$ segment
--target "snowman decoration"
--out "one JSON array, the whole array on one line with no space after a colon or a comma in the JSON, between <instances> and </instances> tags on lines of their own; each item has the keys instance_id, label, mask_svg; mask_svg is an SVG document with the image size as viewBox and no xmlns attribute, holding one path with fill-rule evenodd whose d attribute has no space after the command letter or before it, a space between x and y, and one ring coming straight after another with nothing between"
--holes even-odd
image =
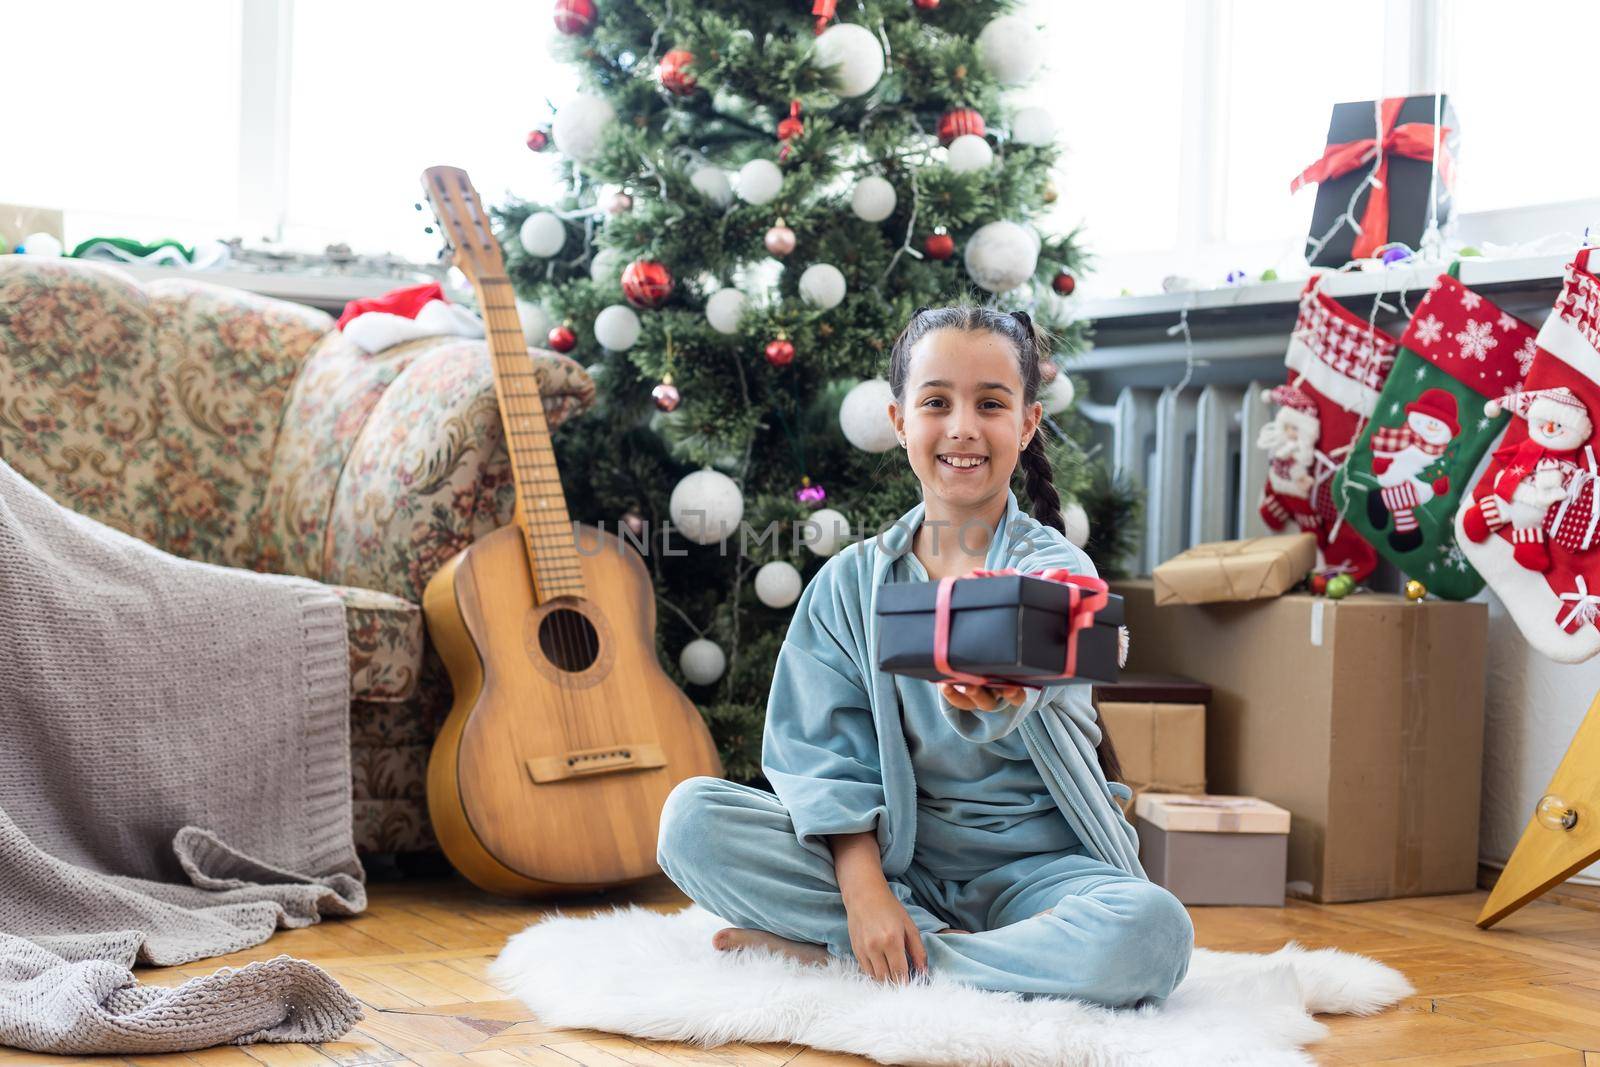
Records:
<instances>
[{"instance_id":1,"label":"snowman decoration","mask_svg":"<svg viewBox=\"0 0 1600 1067\"><path fill-rule=\"evenodd\" d=\"M1485 541L1491 532L1509 524L1512 529L1513 556L1517 563L1529 570L1547 572L1551 563L1544 526L1549 507L1563 500L1577 471L1577 450L1589 440L1593 428L1588 409L1569 388L1514 392L1485 405L1485 412L1492 417L1507 408L1526 419L1528 439L1516 445L1509 445L1495 452L1498 469L1494 475L1489 493L1478 499L1463 515L1463 530L1473 542Z\"/></svg>"},{"instance_id":2,"label":"snowman decoration","mask_svg":"<svg viewBox=\"0 0 1600 1067\"><path fill-rule=\"evenodd\" d=\"M1256 446L1266 452L1269 460L1268 481L1262 504L1263 511L1273 522L1274 528L1280 529L1292 519L1303 528L1312 528L1316 522L1309 500L1314 484L1313 468L1316 458L1315 447L1320 436L1320 417L1315 401L1303 391L1283 384L1268 392L1268 399L1280 405L1272 421L1261 427Z\"/></svg>"},{"instance_id":3,"label":"snowman decoration","mask_svg":"<svg viewBox=\"0 0 1600 1067\"><path fill-rule=\"evenodd\" d=\"M1371 438L1372 470L1380 491L1368 495L1368 516L1375 529L1383 529L1392 513L1395 525L1387 540L1396 551L1409 552L1421 546L1423 538L1414 512L1450 488L1447 475L1426 482L1419 475L1438 460L1459 431L1456 398L1446 390L1430 387L1405 407L1406 419L1404 426L1376 428Z\"/></svg>"}]
</instances>

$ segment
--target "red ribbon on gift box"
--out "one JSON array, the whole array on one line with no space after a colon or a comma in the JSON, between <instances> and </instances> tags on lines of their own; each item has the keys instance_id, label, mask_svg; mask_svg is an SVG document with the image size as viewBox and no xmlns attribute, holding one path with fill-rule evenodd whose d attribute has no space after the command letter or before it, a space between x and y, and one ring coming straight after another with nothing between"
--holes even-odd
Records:
<instances>
[{"instance_id":1,"label":"red ribbon on gift box","mask_svg":"<svg viewBox=\"0 0 1600 1067\"><path fill-rule=\"evenodd\" d=\"M941 578L936 593L934 660L936 668L951 680L977 685L1010 684L1038 687L1050 679L1074 677L1076 662L1076 638L1079 631L1094 624L1094 616L1108 604L1108 585L1098 577L1076 574L1063 567L1043 570L1026 575L1067 585L1070 593L1065 665L1062 673L1054 676L1035 676L1026 680L990 679L960 671L952 667L948 659L951 603L954 584L963 579L1015 575L1023 573L1013 568L975 570L966 575Z\"/></svg>"},{"instance_id":2,"label":"red ribbon on gift box","mask_svg":"<svg viewBox=\"0 0 1600 1067\"><path fill-rule=\"evenodd\" d=\"M1406 97L1385 98L1380 105L1380 122L1376 137L1328 145L1323 155L1291 182L1291 194L1308 183L1317 183L1341 176L1371 162L1375 151L1381 156L1360 224L1360 231L1352 247L1351 259L1369 258L1388 241L1389 205L1387 174L1391 154L1427 162L1434 159L1435 126L1427 123L1395 124ZM1443 141L1450 131L1449 126L1438 129L1440 155L1437 162L1439 175L1447 188L1453 184L1453 159Z\"/></svg>"}]
</instances>

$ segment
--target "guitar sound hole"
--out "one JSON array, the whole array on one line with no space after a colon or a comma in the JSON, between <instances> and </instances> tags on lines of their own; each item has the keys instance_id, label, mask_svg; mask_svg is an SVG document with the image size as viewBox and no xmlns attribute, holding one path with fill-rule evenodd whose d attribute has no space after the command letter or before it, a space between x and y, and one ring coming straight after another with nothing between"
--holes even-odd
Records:
<instances>
[{"instance_id":1,"label":"guitar sound hole","mask_svg":"<svg viewBox=\"0 0 1600 1067\"><path fill-rule=\"evenodd\" d=\"M583 671L593 664L599 655L598 635L592 623L583 613L570 609L557 609L547 614L540 624L538 632L539 645L546 658L559 669L574 673Z\"/></svg>"}]
</instances>

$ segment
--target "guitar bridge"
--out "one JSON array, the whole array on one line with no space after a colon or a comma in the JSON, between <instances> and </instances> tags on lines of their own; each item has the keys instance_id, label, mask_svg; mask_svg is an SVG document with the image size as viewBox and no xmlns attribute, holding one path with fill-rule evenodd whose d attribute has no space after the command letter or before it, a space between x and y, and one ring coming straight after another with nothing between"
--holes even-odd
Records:
<instances>
[{"instance_id":1,"label":"guitar bridge","mask_svg":"<svg viewBox=\"0 0 1600 1067\"><path fill-rule=\"evenodd\" d=\"M533 758L526 761L528 771L535 783L543 784L603 774L620 773L658 768L666 765L666 758L659 744L650 742L571 751L564 755Z\"/></svg>"}]
</instances>

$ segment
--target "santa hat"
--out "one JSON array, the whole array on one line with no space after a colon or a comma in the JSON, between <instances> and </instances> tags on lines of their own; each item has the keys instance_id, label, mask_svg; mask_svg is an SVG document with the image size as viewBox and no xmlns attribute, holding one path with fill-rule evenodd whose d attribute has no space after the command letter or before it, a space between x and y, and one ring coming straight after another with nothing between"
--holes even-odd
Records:
<instances>
[{"instance_id":1,"label":"santa hat","mask_svg":"<svg viewBox=\"0 0 1600 1067\"><path fill-rule=\"evenodd\" d=\"M1406 405L1404 409L1407 413L1415 413L1430 417L1446 424L1454 436L1459 433L1458 408L1454 395L1440 388L1429 388L1419 395L1417 399Z\"/></svg>"},{"instance_id":2,"label":"santa hat","mask_svg":"<svg viewBox=\"0 0 1600 1067\"><path fill-rule=\"evenodd\" d=\"M438 282L391 290L379 297L356 300L348 303L338 321L338 327L350 341L368 353L377 352L399 343L424 337L446 335L476 338L485 336L482 323L469 309L448 302Z\"/></svg>"},{"instance_id":3,"label":"santa hat","mask_svg":"<svg viewBox=\"0 0 1600 1067\"><path fill-rule=\"evenodd\" d=\"M1265 398L1268 402L1277 404L1315 421L1321 417L1315 401L1305 392L1291 385L1284 384L1275 387L1267 392Z\"/></svg>"},{"instance_id":4,"label":"santa hat","mask_svg":"<svg viewBox=\"0 0 1600 1067\"><path fill-rule=\"evenodd\" d=\"M1529 391L1514 391L1497 400L1490 400L1485 405L1485 413L1492 417L1499 415L1502 410L1508 409L1530 422L1551 422L1587 437L1592 430L1592 422L1587 408L1569 388L1563 386Z\"/></svg>"}]
</instances>

